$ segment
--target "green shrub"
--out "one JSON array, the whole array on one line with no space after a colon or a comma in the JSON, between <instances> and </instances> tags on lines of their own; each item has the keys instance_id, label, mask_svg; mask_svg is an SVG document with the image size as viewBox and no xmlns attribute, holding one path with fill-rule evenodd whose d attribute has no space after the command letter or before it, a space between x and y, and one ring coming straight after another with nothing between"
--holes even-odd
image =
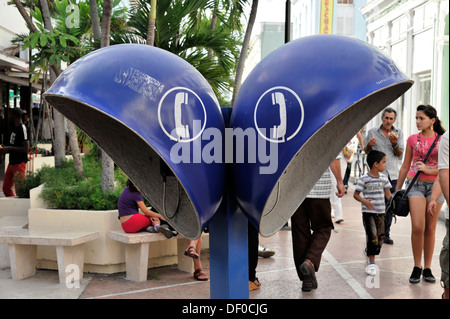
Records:
<instances>
[{"instance_id":1,"label":"green shrub","mask_svg":"<svg viewBox=\"0 0 450 319\"><path fill-rule=\"evenodd\" d=\"M101 192L101 163L97 158L96 150L94 150L83 157L83 163L84 171L83 175L76 173L74 167L72 160L68 160L60 167L56 168L45 166L21 182L22 185L19 197L29 197L29 189L45 184L41 193L41 197L50 208L63 209L98 210L110 210L117 209L117 202L125 186L127 176L118 168L115 169L115 182L116 186L113 191Z\"/></svg>"},{"instance_id":2,"label":"green shrub","mask_svg":"<svg viewBox=\"0 0 450 319\"><path fill-rule=\"evenodd\" d=\"M15 178L16 195L20 198L28 198L30 197L29 193L30 189L37 187L41 184L42 184L41 179L41 174L39 170L37 173L32 174L28 176L24 179L20 178Z\"/></svg>"}]
</instances>

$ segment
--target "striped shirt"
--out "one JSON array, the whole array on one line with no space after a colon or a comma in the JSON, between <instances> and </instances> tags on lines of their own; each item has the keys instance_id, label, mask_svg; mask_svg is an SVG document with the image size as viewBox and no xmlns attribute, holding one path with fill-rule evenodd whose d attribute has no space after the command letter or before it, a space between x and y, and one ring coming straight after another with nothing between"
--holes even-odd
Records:
<instances>
[{"instance_id":1,"label":"striped shirt","mask_svg":"<svg viewBox=\"0 0 450 319\"><path fill-rule=\"evenodd\" d=\"M372 210L368 209L362 202L362 212L371 213L385 213L385 196L384 191L392 187L386 175L379 173L379 177L373 177L367 173L359 177L355 190L363 193L365 199L372 199L371 203L375 205L375 209Z\"/></svg>"},{"instance_id":2,"label":"striped shirt","mask_svg":"<svg viewBox=\"0 0 450 319\"><path fill-rule=\"evenodd\" d=\"M332 187L331 174L332 174L330 168L327 168L326 170L319 180L307 196L307 198L319 198L323 199L330 198L331 194Z\"/></svg>"},{"instance_id":3,"label":"striped shirt","mask_svg":"<svg viewBox=\"0 0 450 319\"><path fill-rule=\"evenodd\" d=\"M317 198L326 199L331 197L332 187L332 178L331 174L332 174L330 167L328 167L315 185L310 191L310 192L307 196L307 198ZM336 160L340 160L341 158L341 152L337 155Z\"/></svg>"}]
</instances>

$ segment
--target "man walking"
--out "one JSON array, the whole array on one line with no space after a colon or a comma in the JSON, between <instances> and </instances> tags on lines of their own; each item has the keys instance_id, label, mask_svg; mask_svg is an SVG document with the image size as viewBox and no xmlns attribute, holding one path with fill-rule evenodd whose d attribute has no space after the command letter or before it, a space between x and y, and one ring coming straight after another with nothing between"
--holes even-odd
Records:
<instances>
[{"instance_id":1,"label":"man walking","mask_svg":"<svg viewBox=\"0 0 450 319\"><path fill-rule=\"evenodd\" d=\"M382 124L379 128L375 127L367 131L367 144L364 150L367 155L372 150L380 151L386 154L387 166L385 173L388 175L388 178L392 186L391 193L395 192L400 167L402 164L402 158L404 150L404 143L403 134L401 130L394 127L393 125L396 120L396 111L391 108L386 108L382 113ZM387 212L385 219L385 236L384 243L389 244L393 244L393 241L390 237L390 229L393 217L392 212Z\"/></svg>"},{"instance_id":2,"label":"man walking","mask_svg":"<svg viewBox=\"0 0 450 319\"><path fill-rule=\"evenodd\" d=\"M9 152L9 163L4 177L3 190L5 197L9 197L16 196L13 189L16 177L20 177L24 178L26 171L26 164L28 160L28 156L29 144L27 130L22 121L22 110L19 108L15 108L11 110L12 118L14 122L14 127L11 133L8 146L4 146L0 148L0 152L5 154Z\"/></svg>"},{"instance_id":3,"label":"man walking","mask_svg":"<svg viewBox=\"0 0 450 319\"><path fill-rule=\"evenodd\" d=\"M330 200L331 192L336 192L337 197L342 197L345 193L345 188L342 179L340 167L340 156L330 165L291 218L291 225L294 261L299 278L303 282L302 291L307 292L317 288L317 280L315 274L319 269L322 254L330 238L332 229L334 229L333 223L331 217L331 205ZM336 190L332 189L331 173L334 175L337 181Z\"/></svg>"}]
</instances>

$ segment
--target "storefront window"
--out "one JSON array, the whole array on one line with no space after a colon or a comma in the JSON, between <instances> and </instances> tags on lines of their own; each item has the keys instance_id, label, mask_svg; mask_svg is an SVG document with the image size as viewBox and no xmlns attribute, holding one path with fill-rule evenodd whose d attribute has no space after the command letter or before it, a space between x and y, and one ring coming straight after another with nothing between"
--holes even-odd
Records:
<instances>
[{"instance_id":1,"label":"storefront window","mask_svg":"<svg viewBox=\"0 0 450 319\"><path fill-rule=\"evenodd\" d=\"M431 27L433 24L436 12L435 11L435 7L432 3L428 2L427 4L421 6L414 9L414 16L413 20L414 32L417 32L429 27Z\"/></svg>"},{"instance_id":2,"label":"storefront window","mask_svg":"<svg viewBox=\"0 0 450 319\"><path fill-rule=\"evenodd\" d=\"M392 22L391 39L393 42L406 37L407 33L407 20L406 16L403 16L393 21Z\"/></svg>"},{"instance_id":3,"label":"storefront window","mask_svg":"<svg viewBox=\"0 0 450 319\"><path fill-rule=\"evenodd\" d=\"M425 72L432 69L433 57L433 30L429 28L429 30L422 32L413 36L413 54L412 73L416 74Z\"/></svg>"},{"instance_id":4,"label":"storefront window","mask_svg":"<svg viewBox=\"0 0 450 319\"><path fill-rule=\"evenodd\" d=\"M423 73L425 74L421 74L417 75L417 79L416 83L417 87L417 97L416 101L417 101L416 105L422 105L420 104L426 105L431 103L431 73Z\"/></svg>"},{"instance_id":5,"label":"storefront window","mask_svg":"<svg viewBox=\"0 0 450 319\"><path fill-rule=\"evenodd\" d=\"M386 41L388 37L388 30L387 26L384 26L380 28L373 31L373 39L372 44L377 47L385 51L387 47L386 42Z\"/></svg>"}]
</instances>

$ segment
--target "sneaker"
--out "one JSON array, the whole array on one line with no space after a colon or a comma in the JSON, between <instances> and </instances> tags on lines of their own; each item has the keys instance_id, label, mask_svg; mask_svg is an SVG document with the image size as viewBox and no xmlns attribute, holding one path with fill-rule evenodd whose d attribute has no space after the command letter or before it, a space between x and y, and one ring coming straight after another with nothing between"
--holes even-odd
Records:
<instances>
[{"instance_id":1,"label":"sneaker","mask_svg":"<svg viewBox=\"0 0 450 319\"><path fill-rule=\"evenodd\" d=\"M255 280L253 281L249 281L249 291L257 290L261 288L261 284L258 279L259 278L255 278Z\"/></svg>"},{"instance_id":2,"label":"sneaker","mask_svg":"<svg viewBox=\"0 0 450 319\"><path fill-rule=\"evenodd\" d=\"M338 224L344 221L344 219L343 218L339 218L334 222Z\"/></svg>"},{"instance_id":3,"label":"sneaker","mask_svg":"<svg viewBox=\"0 0 450 319\"><path fill-rule=\"evenodd\" d=\"M413 271L409 279L409 282L413 284L416 284L420 282L420 277L422 274L422 268L416 267L415 267L414 266Z\"/></svg>"},{"instance_id":4,"label":"sneaker","mask_svg":"<svg viewBox=\"0 0 450 319\"><path fill-rule=\"evenodd\" d=\"M385 236L384 241L385 244L389 244L392 245L394 242L393 241L389 236Z\"/></svg>"},{"instance_id":5,"label":"sneaker","mask_svg":"<svg viewBox=\"0 0 450 319\"><path fill-rule=\"evenodd\" d=\"M423 274L423 279L427 282L431 283L435 283L436 281L436 280L431 271L431 269L427 268L426 267L423 271L422 276Z\"/></svg>"},{"instance_id":6,"label":"sneaker","mask_svg":"<svg viewBox=\"0 0 450 319\"><path fill-rule=\"evenodd\" d=\"M366 273L371 276L376 276L377 274L377 268L376 264L369 264L366 268Z\"/></svg>"},{"instance_id":7,"label":"sneaker","mask_svg":"<svg viewBox=\"0 0 450 319\"><path fill-rule=\"evenodd\" d=\"M155 228L153 227L155 226L150 225L152 226L148 226L146 229L147 232L151 233L155 233L157 232Z\"/></svg>"},{"instance_id":8,"label":"sneaker","mask_svg":"<svg viewBox=\"0 0 450 319\"><path fill-rule=\"evenodd\" d=\"M274 251L269 248L266 247L262 245L258 245L258 256L265 258L268 258L274 255L275 253Z\"/></svg>"},{"instance_id":9,"label":"sneaker","mask_svg":"<svg viewBox=\"0 0 450 319\"><path fill-rule=\"evenodd\" d=\"M173 235L172 231L162 225L160 225L160 226L156 228L156 232L161 233L167 238L168 238L168 239L173 237Z\"/></svg>"}]
</instances>

